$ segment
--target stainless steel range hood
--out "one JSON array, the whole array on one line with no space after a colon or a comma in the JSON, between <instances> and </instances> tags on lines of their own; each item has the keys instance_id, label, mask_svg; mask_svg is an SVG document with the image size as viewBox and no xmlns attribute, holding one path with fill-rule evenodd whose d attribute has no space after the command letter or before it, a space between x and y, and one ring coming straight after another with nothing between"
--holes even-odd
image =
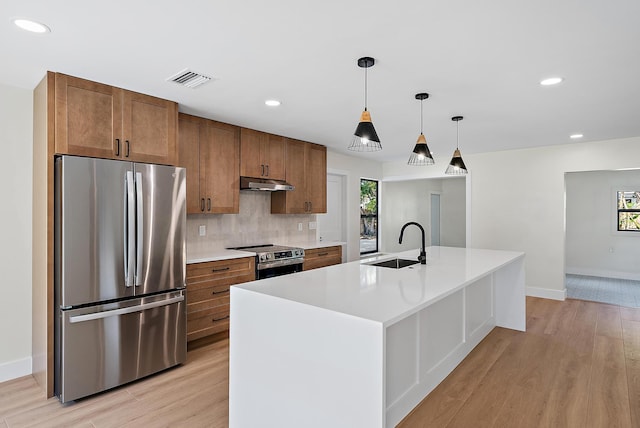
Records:
<instances>
[{"instance_id":1,"label":"stainless steel range hood","mask_svg":"<svg viewBox=\"0 0 640 428\"><path fill-rule=\"evenodd\" d=\"M240 190L267 191L289 191L294 190L295 187L291 185L284 181L271 179L260 178L244 177L240 177Z\"/></svg>"}]
</instances>

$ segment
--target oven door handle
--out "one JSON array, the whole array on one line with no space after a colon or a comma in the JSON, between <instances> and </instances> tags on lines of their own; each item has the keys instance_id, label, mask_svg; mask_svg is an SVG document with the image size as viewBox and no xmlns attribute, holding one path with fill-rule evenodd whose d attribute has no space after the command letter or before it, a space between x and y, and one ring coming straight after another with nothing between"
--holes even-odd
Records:
<instances>
[{"instance_id":1,"label":"oven door handle","mask_svg":"<svg viewBox=\"0 0 640 428\"><path fill-rule=\"evenodd\" d=\"M274 261L258 263L257 266L257 270L262 270L279 267L299 264L303 264L305 258L292 258L290 259L276 260Z\"/></svg>"}]
</instances>

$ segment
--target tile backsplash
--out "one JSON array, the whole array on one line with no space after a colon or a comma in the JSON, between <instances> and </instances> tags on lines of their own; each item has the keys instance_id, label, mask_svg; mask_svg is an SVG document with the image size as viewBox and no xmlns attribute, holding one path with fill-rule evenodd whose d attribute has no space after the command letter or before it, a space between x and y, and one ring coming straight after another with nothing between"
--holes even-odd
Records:
<instances>
[{"instance_id":1,"label":"tile backsplash","mask_svg":"<svg viewBox=\"0 0 640 428\"><path fill-rule=\"evenodd\" d=\"M216 250L232 247L260 244L283 243L294 241L310 241L316 239L316 230L309 230L309 222L316 222L316 214L302 214L298 215L284 214L270 214L271 196L269 192L255 191L241 191L239 203L240 209L240 214L195 214L187 216L187 247L189 251ZM206 226L206 236L199 236L199 228L202 225ZM298 230L298 223L302 223L302 231Z\"/></svg>"}]
</instances>

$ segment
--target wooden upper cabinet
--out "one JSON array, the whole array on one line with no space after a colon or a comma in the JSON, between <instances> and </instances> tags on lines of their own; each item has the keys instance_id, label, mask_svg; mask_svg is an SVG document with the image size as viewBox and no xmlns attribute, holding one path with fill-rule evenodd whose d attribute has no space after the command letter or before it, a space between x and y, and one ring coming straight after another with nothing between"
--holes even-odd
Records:
<instances>
[{"instance_id":1,"label":"wooden upper cabinet","mask_svg":"<svg viewBox=\"0 0 640 428\"><path fill-rule=\"evenodd\" d=\"M240 131L238 127L180 113L179 118L178 164L186 168L187 172L187 214L239 213L239 193Z\"/></svg>"},{"instance_id":2,"label":"wooden upper cabinet","mask_svg":"<svg viewBox=\"0 0 640 428\"><path fill-rule=\"evenodd\" d=\"M271 206L271 212L281 214L322 213L326 213L326 147L319 145L291 139L286 139L286 181L296 188L292 191L281 191L272 193Z\"/></svg>"},{"instance_id":3,"label":"wooden upper cabinet","mask_svg":"<svg viewBox=\"0 0 640 428\"><path fill-rule=\"evenodd\" d=\"M277 202L280 198L286 200L280 203L285 205L284 209L280 207L276 212L281 213L295 214L306 213L308 204L307 205L306 188L305 154L306 142L288 139L286 147L286 181L295 187L293 191L280 191L272 195L272 212L274 212L273 207L274 196Z\"/></svg>"},{"instance_id":4,"label":"wooden upper cabinet","mask_svg":"<svg viewBox=\"0 0 640 428\"><path fill-rule=\"evenodd\" d=\"M55 73L55 153L69 154L105 158L112 158L117 156L118 142L122 143L122 90L114 87L61 74Z\"/></svg>"},{"instance_id":5,"label":"wooden upper cabinet","mask_svg":"<svg viewBox=\"0 0 640 428\"><path fill-rule=\"evenodd\" d=\"M176 143L177 137L177 122L178 112L177 103L170 101L138 93L123 90L123 117L122 122L124 143L122 150L121 158L143 162L175 165L177 161Z\"/></svg>"},{"instance_id":6,"label":"wooden upper cabinet","mask_svg":"<svg viewBox=\"0 0 640 428\"><path fill-rule=\"evenodd\" d=\"M206 197L206 213L239 213L239 163L240 159L239 140L239 128L234 126L212 121L208 121L201 127L200 154L201 193L204 186Z\"/></svg>"},{"instance_id":7,"label":"wooden upper cabinet","mask_svg":"<svg viewBox=\"0 0 640 428\"><path fill-rule=\"evenodd\" d=\"M269 134L268 139L268 145L264 151L264 162L266 166L266 177L269 178L279 180L285 180L286 175L285 170L285 138L283 137Z\"/></svg>"},{"instance_id":8,"label":"wooden upper cabinet","mask_svg":"<svg viewBox=\"0 0 640 428\"><path fill-rule=\"evenodd\" d=\"M285 138L278 136L245 128L241 128L241 149L240 176L259 178L269 178L279 180L285 180Z\"/></svg>"},{"instance_id":9,"label":"wooden upper cabinet","mask_svg":"<svg viewBox=\"0 0 640 428\"><path fill-rule=\"evenodd\" d=\"M326 201L327 195L327 176L326 147L315 144L307 144L306 148L305 167L307 180L306 181L306 189L307 199L309 203L308 212L315 213L327 213L327 205Z\"/></svg>"},{"instance_id":10,"label":"wooden upper cabinet","mask_svg":"<svg viewBox=\"0 0 640 428\"><path fill-rule=\"evenodd\" d=\"M187 119L191 116L181 115L180 113L178 127L178 166L186 168L186 190L187 214L200 213L204 211L204 205L201 201L200 194L200 158L199 154L200 140L200 125L199 121Z\"/></svg>"},{"instance_id":11,"label":"wooden upper cabinet","mask_svg":"<svg viewBox=\"0 0 640 428\"><path fill-rule=\"evenodd\" d=\"M177 160L176 142L177 138L177 103L58 73L55 73L55 109L56 113L55 138L55 149L56 153L174 165Z\"/></svg>"}]
</instances>

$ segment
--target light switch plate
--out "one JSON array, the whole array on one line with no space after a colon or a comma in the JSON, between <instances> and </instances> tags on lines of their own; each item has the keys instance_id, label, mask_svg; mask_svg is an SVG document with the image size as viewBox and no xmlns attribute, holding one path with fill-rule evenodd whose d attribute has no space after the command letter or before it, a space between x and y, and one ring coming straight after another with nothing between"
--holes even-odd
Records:
<instances>
[{"instance_id":1,"label":"light switch plate","mask_svg":"<svg viewBox=\"0 0 640 428\"><path fill-rule=\"evenodd\" d=\"M206 225L200 225L199 228L199 236L206 236Z\"/></svg>"},{"instance_id":2,"label":"light switch plate","mask_svg":"<svg viewBox=\"0 0 640 428\"><path fill-rule=\"evenodd\" d=\"M303 223L298 223L298 231L302 231L303 229Z\"/></svg>"},{"instance_id":3,"label":"light switch plate","mask_svg":"<svg viewBox=\"0 0 640 428\"><path fill-rule=\"evenodd\" d=\"M311 230L315 230L317 227L317 222L309 222L309 229Z\"/></svg>"}]
</instances>

